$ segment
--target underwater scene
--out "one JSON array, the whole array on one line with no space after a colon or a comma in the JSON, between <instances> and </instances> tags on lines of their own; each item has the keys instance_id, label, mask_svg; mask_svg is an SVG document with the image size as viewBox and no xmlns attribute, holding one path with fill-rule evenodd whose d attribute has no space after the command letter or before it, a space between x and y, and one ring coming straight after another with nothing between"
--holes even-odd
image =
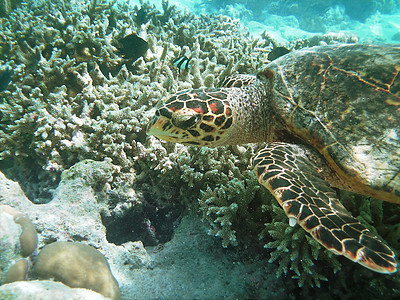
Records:
<instances>
[{"instance_id":1,"label":"underwater scene","mask_svg":"<svg viewBox=\"0 0 400 300\"><path fill-rule=\"evenodd\" d=\"M185 0L141 1L131 0L0 0L0 299L362 299L400 299L400 276L397 272L400 244L400 0L334 0L316 1L294 0Z\"/></svg>"}]
</instances>

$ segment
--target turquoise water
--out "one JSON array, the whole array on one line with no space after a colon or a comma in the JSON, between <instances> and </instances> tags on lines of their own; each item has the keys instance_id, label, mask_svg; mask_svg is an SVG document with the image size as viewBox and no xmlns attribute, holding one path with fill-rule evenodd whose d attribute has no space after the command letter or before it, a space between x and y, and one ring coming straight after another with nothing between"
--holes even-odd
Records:
<instances>
[{"instance_id":1,"label":"turquoise water","mask_svg":"<svg viewBox=\"0 0 400 300\"><path fill-rule=\"evenodd\" d=\"M196 13L206 13L223 14L239 20L252 34L256 35L266 31L275 38L284 41L308 37L315 33L345 32L355 34L361 42L384 43L400 43L400 0L388 1L371 0L363 1L346 0L326 1L289 0L275 1L243 0L239 1L229 1L211 0L207 1L193 0L183 1L173 0L169 2L183 10L187 10ZM153 1L160 8L160 1Z\"/></svg>"}]
</instances>

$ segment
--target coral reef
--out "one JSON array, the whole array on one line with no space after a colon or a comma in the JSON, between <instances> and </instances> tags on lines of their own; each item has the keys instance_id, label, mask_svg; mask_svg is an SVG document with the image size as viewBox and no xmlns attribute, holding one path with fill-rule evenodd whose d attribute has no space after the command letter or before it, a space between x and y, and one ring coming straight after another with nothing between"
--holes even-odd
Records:
<instances>
[{"instance_id":1,"label":"coral reef","mask_svg":"<svg viewBox=\"0 0 400 300\"><path fill-rule=\"evenodd\" d=\"M233 179L228 180L220 183L213 190L208 186L206 190L202 192L199 200L200 210L203 211L203 218L209 222L211 226L209 234L222 238L222 244L225 248L229 245L237 246L238 242L236 236L236 231L234 228L245 231L252 227L251 221L254 217L254 212L249 209L251 207L250 203L254 200L255 193L260 187L254 175L251 171L246 171L242 175L236 166L232 171ZM242 222L238 227L239 219L243 219L250 223L245 226L246 222ZM237 226L232 226L234 224Z\"/></svg>"},{"instance_id":2,"label":"coral reef","mask_svg":"<svg viewBox=\"0 0 400 300\"><path fill-rule=\"evenodd\" d=\"M282 209L275 200L270 198L270 203L263 205L264 211L272 215L272 222L265 223L265 228L260 234L260 238L269 241L272 237L272 241L267 242L264 247L271 250L269 262L277 262L279 266L276 271L276 276L279 277L284 274L286 275L289 270L295 274L291 277L298 280L299 288L304 285L321 287L320 280L327 281L327 275L320 274L321 270L326 274L335 273L343 267L339 262L334 254L324 249L299 226L291 227L287 217ZM327 273L328 265L330 270Z\"/></svg>"},{"instance_id":3,"label":"coral reef","mask_svg":"<svg viewBox=\"0 0 400 300\"><path fill-rule=\"evenodd\" d=\"M215 87L228 75L234 73L254 73L268 63L268 54L274 47L283 46L293 49L324 43L357 41L356 37L343 34L318 35L312 38L292 41L289 45L281 45L267 34L257 39L250 37L237 20L223 16L183 14L163 0L161 12L147 2L132 7L128 2L78 1L28 1L8 14L7 21L0 22L0 66L13 70L11 82L0 95L0 170L23 187L0 175L0 202L15 207L29 216L39 232L39 249L56 241L83 242L96 248L106 256L121 287L121 294L138 293L132 282L148 289L148 282L140 282L141 272L154 267L153 257L157 257L158 281L165 283L164 289L146 290L148 295L158 298L176 298L186 294L184 276L176 280L176 269L168 269L169 278L163 278L165 267L191 256L179 272L200 266L205 270L202 279L211 285L207 265L215 265L221 274L213 287L189 284L200 295L208 288L224 298L225 275L230 277L229 298L247 298L247 293L284 297L283 289L306 297L331 292L329 286L337 287L333 294L339 297L349 290L349 281L372 292L398 296L398 277L375 276L354 267L355 271L317 245L309 244L303 231L290 227L283 213L265 189L259 187L251 170L250 159L259 146L253 145L212 149L174 145L146 137L145 130L158 102L176 91L204 86ZM399 242L398 231L393 226L398 221L399 209L384 205L379 209L367 199L353 199L347 196L345 205L368 222L395 246ZM182 214L189 210L201 213L211 235L219 237L214 245L212 240L191 244L175 234ZM119 56L118 41L129 34L136 34L150 44L147 53L135 61ZM189 72L179 72L172 62L183 54L192 59ZM25 264L13 256L16 266L9 276L20 280ZM247 252L261 258L256 267L246 271L248 261ZM0 297L8 288L22 291L18 282L0 287ZM191 243L195 227L188 226L185 235ZM48 282L27 282L27 286L47 287ZM233 274L240 279L243 273L247 274L246 285L235 281ZM160 244L164 243L171 257L164 256ZM245 262L243 268L234 268L235 261ZM237 252L243 252L228 262L227 258ZM157 247L151 254L143 247ZM15 239L19 242L20 230L16 229ZM148 281L156 271L152 271L145 276ZM321 286L316 293L309 286ZM58 284L58 288L78 293ZM174 292L167 284L176 283ZM267 287L274 286L276 290L266 292ZM220 243L228 249L220 249Z\"/></svg>"},{"instance_id":4,"label":"coral reef","mask_svg":"<svg viewBox=\"0 0 400 300\"><path fill-rule=\"evenodd\" d=\"M106 259L99 251L92 247L81 243L61 242L55 242L43 247L36 259L32 272L32 276L41 279L53 279L74 288L86 288L97 292L109 298L116 300L120 299L120 293L117 281L113 276Z\"/></svg>"},{"instance_id":5,"label":"coral reef","mask_svg":"<svg viewBox=\"0 0 400 300\"><path fill-rule=\"evenodd\" d=\"M24 280L27 274L30 257L37 248L37 233L32 223L28 217L9 205L0 205L0 283L8 283L20 280Z\"/></svg>"},{"instance_id":6,"label":"coral reef","mask_svg":"<svg viewBox=\"0 0 400 300\"><path fill-rule=\"evenodd\" d=\"M85 242L106 253L112 266L122 261L126 265L134 268L151 266L151 260L140 241L131 241L119 246L107 242L105 228L102 223L101 210L107 210L107 203L102 201L108 187L107 180L111 180L110 176L114 167L108 162L99 162L83 161L70 170L64 171L62 179L54 193L55 197L48 204L34 204L28 200L17 183L8 179L0 172L0 204L12 206L25 213L33 222L39 234L39 250L45 245L57 241L66 241ZM4 257L8 265L10 261L16 260L20 257L13 254L9 257ZM17 232L18 245L20 232ZM9 250L1 253L7 254ZM8 249L15 249L15 246Z\"/></svg>"},{"instance_id":7,"label":"coral reef","mask_svg":"<svg viewBox=\"0 0 400 300\"><path fill-rule=\"evenodd\" d=\"M153 248L149 253L144 249L142 242L130 242L118 247L101 240L99 249L107 257L114 275L118 280L120 286L122 299L134 298L139 299L167 298L175 299L186 296L188 292L199 298L239 298L250 293L267 298L282 299L285 294L283 281L267 276L275 267L271 264L265 265L263 260L255 258L244 264L237 264L238 257L233 257L226 255L225 251L214 238L206 234L206 228L194 213L183 217L179 225L176 225L174 236L171 241ZM37 205L30 203L23 194L17 184L0 176L0 190L3 197L0 202L11 203L20 208L23 212L31 214L35 224L39 229L39 249L46 243L53 245L55 240L61 240L67 237L69 241L82 241L89 244L96 244L99 238L96 232L102 224L89 225L87 219L95 218L84 203L80 201L82 210L87 212L88 216L79 217L74 222L74 216L67 213L61 216L62 220L61 225L56 223L51 215L60 215L59 211L53 207L50 213L41 207L48 207L52 203ZM100 295L91 293L87 290L69 288L57 282L29 280L0 285L0 298L12 297L16 294L24 295L28 289L31 296L37 295L36 290L47 299L86 299L91 296L95 299L103 299ZM75 172L74 178L78 182L69 181L70 189L64 188L65 201L59 204L64 210L68 210L69 200L68 189L72 195L81 195L85 194L89 201L92 197L83 183L89 176L83 175L80 179ZM93 239L86 240L76 234L75 222L88 231L93 232ZM105 183L103 178L97 176L98 184L92 181L90 185L98 188ZM94 167L86 162L89 172L93 174ZM52 223L56 225L57 233L48 232L53 229ZM48 256L40 250L39 256ZM67 182L63 180L60 184L66 186ZM74 170L83 170L78 165Z\"/></svg>"},{"instance_id":8,"label":"coral reef","mask_svg":"<svg viewBox=\"0 0 400 300\"><path fill-rule=\"evenodd\" d=\"M22 174L9 169L8 173L24 182L31 181L34 187L24 187L30 197L42 201L51 197L51 190L37 187L35 192L34 181L47 181L55 186L59 179L60 172L82 159L87 158L102 160L107 157L130 172L137 154L135 142L145 143L144 129L151 114L151 108L169 93L183 88L198 87L202 85L214 86L226 75L237 71L251 73L260 68L263 60L258 58L260 53L252 52L256 44L242 34L238 23L222 17L213 19L203 16L197 17L188 22L182 23L182 15L176 13L162 28L152 23L137 28L138 34L148 40L150 48L145 58L141 58L134 63L117 55L116 42L131 32L135 22L129 11L118 11L106 7L104 12L116 14L118 21L112 28L105 14L97 14L91 19L85 12L88 8L84 6L57 5L53 2L36 4L28 2L30 6L38 11L37 15L26 15L26 10L19 9L12 13L9 22L0 24L5 39L0 61L14 70L12 83L4 95L1 105L0 152L3 166L18 163L32 172ZM194 68L180 81L171 61L182 52L191 52ZM22 26L19 20L28 18L29 26ZM46 9L50 11L43 20L39 14Z\"/></svg>"},{"instance_id":9,"label":"coral reef","mask_svg":"<svg viewBox=\"0 0 400 300\"><path fill-rule=\"evenodd\" d=\"M21 2L21 0L1 0L0 3L0 17L8 17L12 10L16 8Z\"/></svg>"},{"instance_id":10,"label":"coral reef","mask_svg":"<svg viewBox=\"0 0 400 300\"><path fill-rule=\"evenodd\" d=\"M367 18L378 12L388 14L394 13L399 4L398 1L368 0L361 2L356 2L349 0L332 0L315 2L311 2L304 0L281 0L262 2L255 0L247 0L234 3L231 1L221 1L209 0L204 2L208 10L212 12L219 11L233 17L239 17L245 20L249 14L257 21L265 21L266 25L273 15L286 16L294 16L301 29L313 32L325 32L341 23L342 27L349 24L352 19L361 22L365 22Z\"/></svg>"}]
</instances>

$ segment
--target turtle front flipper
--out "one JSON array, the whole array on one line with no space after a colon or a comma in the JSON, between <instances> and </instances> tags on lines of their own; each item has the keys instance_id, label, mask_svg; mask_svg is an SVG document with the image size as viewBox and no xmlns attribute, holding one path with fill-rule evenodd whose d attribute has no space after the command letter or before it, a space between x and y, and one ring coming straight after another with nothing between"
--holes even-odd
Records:
<instances>
[{"instance_id":1,"label":"turtle front flipper","mask_svg":"<svg viewBox=\"0 0 400 300\"><path fill-rule=\"evenodd\" d=\"M396 271L396 263L395 256L389 247L349 213L339 201L335 192L321 174L323 170L316 158L306 146L281 143L270 143L258 153L254 160L254 168L259 182L269 190L284 209L292 225L295 220L321 244L335 254L342 255L374 271L382 273L392 273Z\"/></svg>"}]
</instances>

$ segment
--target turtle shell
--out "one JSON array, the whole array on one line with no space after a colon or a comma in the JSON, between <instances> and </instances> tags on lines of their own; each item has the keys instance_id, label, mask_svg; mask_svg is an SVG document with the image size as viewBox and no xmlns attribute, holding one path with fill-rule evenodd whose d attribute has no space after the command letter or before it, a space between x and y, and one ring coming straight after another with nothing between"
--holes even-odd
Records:
<instances>
[{"instance_id":1,"label":"turtle shell","mask_svg":"<svg viewBox=\"0 0 400 300\"><path fill-rule=\"evenodd\" d=\"M284 124L288 131L310 144L322 154L336 174L338 174L345 188L383 200L400 203L400 47L392 46L377 46L353 44L317 47L296 51L277 59L268 65L268 69L274 72L272 105L277 115L281 117Z\"/></svg>"}]
</instances>

